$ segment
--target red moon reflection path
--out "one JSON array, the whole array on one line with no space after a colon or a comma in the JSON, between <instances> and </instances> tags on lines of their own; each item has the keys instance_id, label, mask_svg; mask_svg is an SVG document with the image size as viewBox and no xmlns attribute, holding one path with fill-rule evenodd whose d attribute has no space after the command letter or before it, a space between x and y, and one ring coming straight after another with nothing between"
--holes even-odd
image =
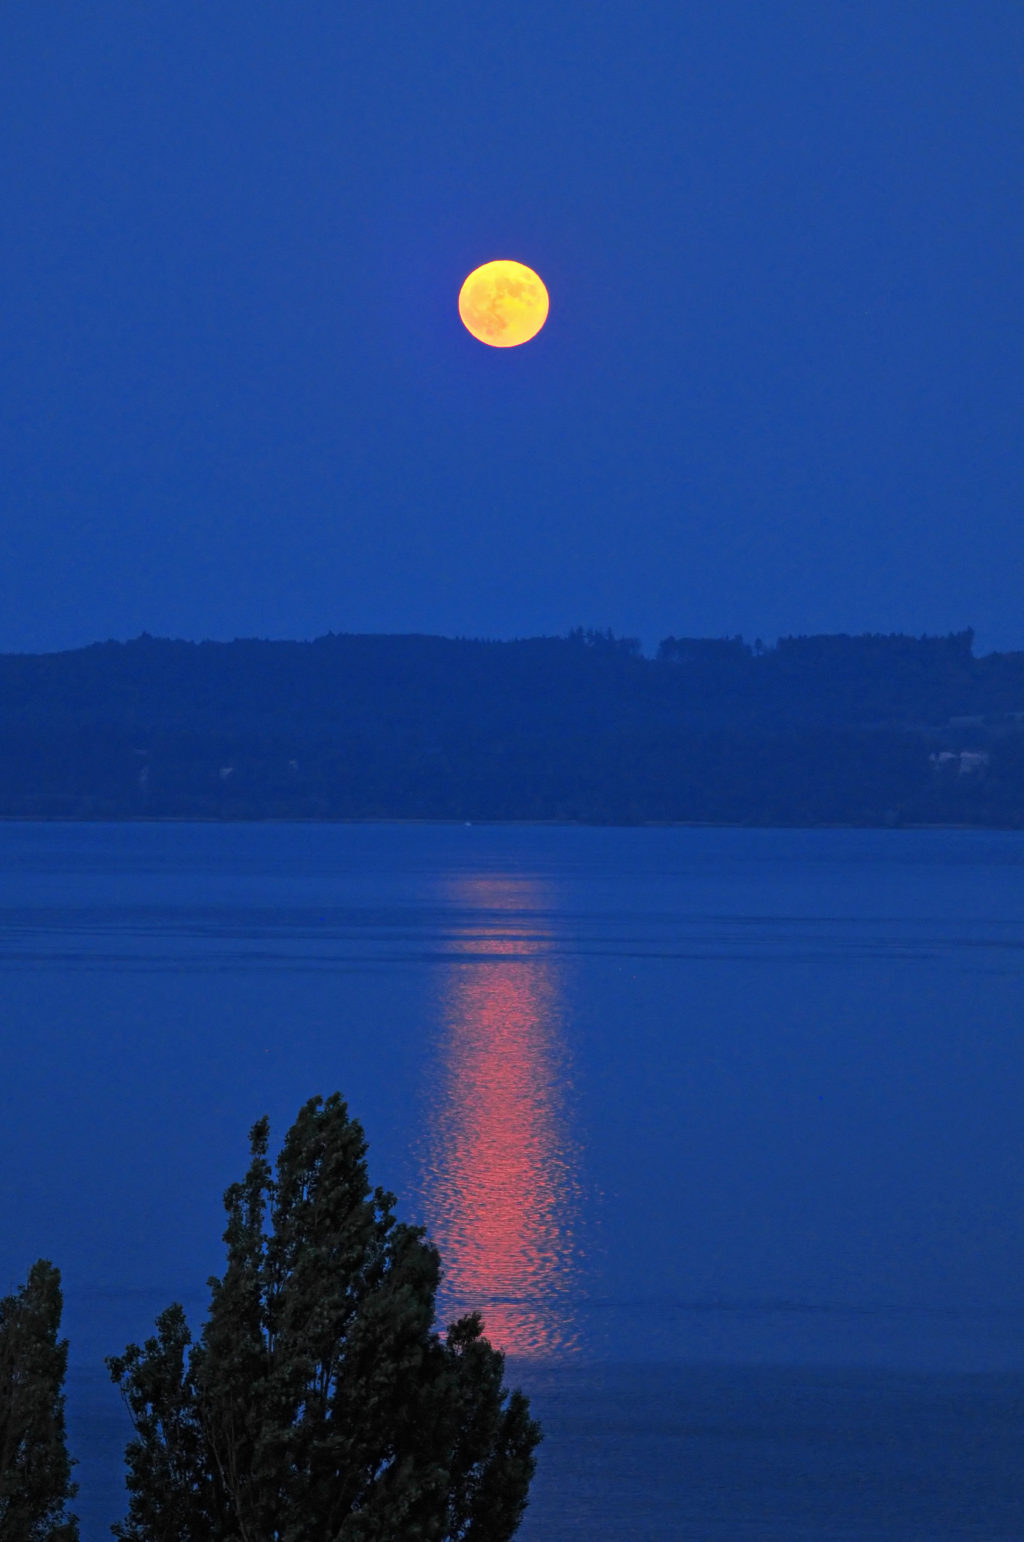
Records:
<instances>
[{"instance_id":1,"label":"red moon reflection path","mask_svg":"<svg viewBox=\"0 0 1024 1542\"><path fill-rule=\"evenodd\" d=\"M522 907L536 907L538 890L520 881L485 879L459 885L458 898L475 912L472 927L452 940L459 955L446 972L440 1076L432 1112L426 1196L429 1230L441 1253L444 1270L442 1304L446 1322L468 1310L480 1310L489 1339L511 1355L534 1359L561 1358L577 1348L574 1302L579 1202L575 1155L567 1130L567 1056L562 1042L559 980L554 960L543 957L545 942L530 932Z\"/></svg>"}]
</instances>

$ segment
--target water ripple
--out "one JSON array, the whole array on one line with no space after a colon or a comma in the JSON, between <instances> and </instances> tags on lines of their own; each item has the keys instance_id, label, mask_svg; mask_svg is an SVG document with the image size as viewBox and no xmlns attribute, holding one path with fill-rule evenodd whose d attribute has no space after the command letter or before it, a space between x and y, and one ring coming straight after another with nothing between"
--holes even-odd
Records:
<instances>
[{"instance_id":1,"label":"water ripple","mask_svg":"<svg viewBox=\"0 0 1024 1542\"><path fill-rule=\"evenodd\" d=\"M560 960L545 956L534 927L515 925L515 913L536 902L535 885L481 877L460 884L460 898L478 909L474 925L451 940L452 959L444 974L441 1005L442 1030L435 1064L424 1179L424 1203L430 1231L446 1265L441 1306L450 1317L473 1308L482 1312L489 1338L510 1354L535 1359L560 1359L578 1349L579 1154L570 1135L567 1096L569 1065L563 1029L564 999ZM494 923L480 926L479 912L497 912Z\"/></svg>"}]
</instances>

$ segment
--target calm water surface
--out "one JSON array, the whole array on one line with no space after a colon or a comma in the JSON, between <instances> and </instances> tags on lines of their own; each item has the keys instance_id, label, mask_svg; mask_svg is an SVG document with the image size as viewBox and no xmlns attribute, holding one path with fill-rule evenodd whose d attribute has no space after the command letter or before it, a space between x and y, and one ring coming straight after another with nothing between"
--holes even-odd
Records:
<instances>
[{"instance_id":1,"label":"calm water surface","mask_svg":"<svg viewBox=\"0 0 1024 1542\"><path fill-rule=\"evenodd\" d=\"M73 1348L70 1401L88 1542L120 1512L121 1414L99 1366L176 1297L200 1320L205 1276L220 1268L221 1191L245 1167L247 1127L266 1110L279 1136L309 1094L341 1087L369 1132L372 1177L399 1192L406 1215L427 1221L446 1258L445 1315L478 1306L540 1408L548 1436L524 1538L1024 1538L1024 1142L1021 1137L1024 1000L1024 836L982 832L794 832L379 826L0 825L0 963L4 969L0 1287L15 1283L40 1254L62 1265Z\"/></svg>"}]
</instances>

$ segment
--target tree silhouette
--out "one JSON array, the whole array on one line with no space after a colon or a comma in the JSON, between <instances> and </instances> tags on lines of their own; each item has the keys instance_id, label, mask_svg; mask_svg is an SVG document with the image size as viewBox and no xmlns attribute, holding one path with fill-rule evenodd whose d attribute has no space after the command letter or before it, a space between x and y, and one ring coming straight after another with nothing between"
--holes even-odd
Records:
<instances>
[{"instance_id":1,"label":"tree silhouette","mask_svg":"<svg viewBox=\"0 0 1024 1542\"><path fill-rule=\"evenodd\" d=\"M393 1196L368 1184L364 1133L338 1094L305 1104L271 1168L266 1118L252 1128L249 1172L225 1193L227 1265L223 1278L212 1279L209 1318L194 1344L181 1307L174 1304L157 1320L155 1336L107 1362L134 1421L135 1437L127 1447L129 1514L114 1533L125 1542L397 1542L506 1542L522 1519L540 1431L522 1394L503 1387L504 1358L483 1337L478 1316L463 1318L441 1339L432 1326L440 1258L419 1229L396 1222Z\"/></svg>"},{"instance_id":2,"label":"tree silhouette","mask_svg":"<svg viewBox=\"0 0 1024 1542\"><path fill-rule=\"evenodd\" d=\"M32 1266L26 1284L0 1302L0 1536L4 1542L78 1542L78 1520L66 1510L78 1489L71 1481L72 1462L66 1447L63 1386L67 1368L67 1341L58 1338L63 1302L59 1271L52 1263L41 1259Z\"/></svg>"}]
</instances>

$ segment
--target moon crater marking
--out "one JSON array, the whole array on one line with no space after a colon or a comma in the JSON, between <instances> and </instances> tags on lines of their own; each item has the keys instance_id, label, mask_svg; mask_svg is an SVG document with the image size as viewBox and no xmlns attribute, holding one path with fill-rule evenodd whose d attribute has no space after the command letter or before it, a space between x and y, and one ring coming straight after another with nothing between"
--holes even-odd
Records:
<instances>
[{"instance_id":1,"label":"moon crater marking","mask_svg":"<svg viewBox=\"0 0 1024 1542\"><path fill-rule=\"evenodd\" d=\"M514 260L505 259L488 262L471 272L462 285L458 302L460 318L471 334L481 342L494 347L512 347L527 342L539 332L548 317L549 297L545 285L532 269Z\"/></svg>"}]
</instances>

